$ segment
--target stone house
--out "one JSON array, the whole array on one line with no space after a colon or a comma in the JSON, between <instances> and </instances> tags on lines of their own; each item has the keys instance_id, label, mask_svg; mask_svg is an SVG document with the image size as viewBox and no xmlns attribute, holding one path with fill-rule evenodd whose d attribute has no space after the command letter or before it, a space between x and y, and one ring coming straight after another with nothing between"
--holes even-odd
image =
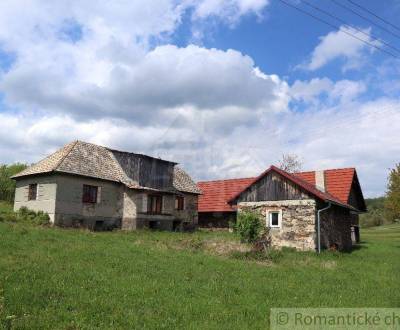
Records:
<instances>
[{"instance_id":1,"label":"stone house","mask_svg":"<svg viewBox=\"0 0 400 330\"><path fill-rule=\"evenodd\" d=\"M97 230L104 230L118 228L129 230L146 227L171 230L183 225L196 226L198 221L197 205L200 191L196 184L185 171L178 167L176 163L145 155L119 151L85 142L75 141L65 146L51 155L12 177L16 182L15 204L13 208L17 211L22 205L36 211L41 210L48 213L53 224L68 227L86 227Z\"/></svg>"},{"instance_id":2,"label":"stone house","mask_svg":"<svg viewBox=\"0 0 400 330\"><path fill-rule=\"evenodd\" d=\"M199 202L199 220L201 224L221 218L221 214L229 214L233 219L236 212L248 211L256 213L265 221L265 225L269 228L272 246L277 247L287 246L302 250L311 250L331 248L342 250L350 250L353 244L359 241L359 231L358 214L366 211L366 207L362 192L355 169L342 169L305 172L292 174L272 166L256 178L252 178L214 181L224 193L220 194L213 183L202 182L198 184L203 193ZM215 199L211 198L214 195L220 196ZM219 200L219 204L215 204L215 200Z\"/></svg>"}]
</instances>

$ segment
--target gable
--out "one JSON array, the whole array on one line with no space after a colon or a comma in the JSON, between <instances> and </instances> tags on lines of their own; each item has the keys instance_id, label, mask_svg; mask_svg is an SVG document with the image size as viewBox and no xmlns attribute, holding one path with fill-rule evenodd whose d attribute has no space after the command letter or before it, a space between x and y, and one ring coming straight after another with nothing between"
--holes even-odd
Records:
<instances>
[{"instance_id":1,"label":"gable","mask_svg":"<svg viewBox=\"0 0 400 330\"><path fill-rule=\"evenodd\" d=\"M367 211L366 203L365 202L361 188L358 179L356 172L352 180L351 187L348 199L348 204L352 205L352 206L361 211Z\"/></svg>"},{"instance_id":2,"label":"gable","mask_svg":"<svg viewBox=\"0 0 400 330\"><path fill-rule=\"evenodd\" d=\"M118 163L129 179L135 181L139 186L159 189L167 189L172 187L173 181L174 167L175 163L143 155L119 151L109 149L109 150L115 158Z\"/></svg>"},{"instance_id":3,"label":"gable","mask_svg":"<svg viewBox=\"0 0 400 330\"><path fill-rule=\"evenodd\" d=\"M271 171L261 178L257 180L246 189L240 193L240 194L237 198L237 203L242 202L275 201L280 200L298 200L314 198L314 197L296 184L279 174L273 171Z\"/></svg>"},{"instance_id":4,"label":"gable","mask_svg":"<svg viewBox=\"0 0 400 330\"><path fill-rule=\"evenodd\" d=\"M366 206L355 168L344 168L340 169L329 169L324 171L326 192L334 196L343 203L348 204L354 207L358 210L362 211L366 211ZM308 172L303 172L295 173L296 176L314 185L315 185L315 171L310 171Z\"/></svg>"}]
</instances>

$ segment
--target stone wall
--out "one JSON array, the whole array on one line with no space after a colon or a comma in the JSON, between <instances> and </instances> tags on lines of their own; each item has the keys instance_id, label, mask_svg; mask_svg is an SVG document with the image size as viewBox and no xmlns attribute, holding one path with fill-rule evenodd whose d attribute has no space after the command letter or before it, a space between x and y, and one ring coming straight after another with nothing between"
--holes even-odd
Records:
<instances>
[{"instance_id":1,"label":"stone wall","mask_svg":"<svg viewBox=\"0 0 400 330\"><path fill-rule=\"evenodd\" d=\"M340 250L349 250L352 248L351 231L351 221L352 217L349 210L333 205L331 208L325 211L321 212L321 248L324 249L332 248Z\"/></svg>"},{"instance_id":2,"label":"stone wall","mask_svg":"<svg viewBox=\"0 0 400 330\"><path fill-rule=\"evenodd\" d=\"M238 204L238 211L250 211L260 215L267 227L269 225L268 214L269 211L281 211L282 219L280 228L270 228L271 243L273 247L277 248L286 247L292 247L302 251L311 250L315 251L316 247L316 232L315 228L316 220L316 205L315 200L311 199L305 200L293 200L273 201L251 202L242 202Z\"/></svg>"},{"instance_id":3,"label":"stone wall","mask_svg":"<svg viewBox=\"0 0 400 330\"><path fill-rule=\"evenodd\" d=\"M162 230L171 230L181 222L190 223L196 225L198 220L197 211L198 196L194 194L184 194L185 202L184 210L175 210L175 194L163 194L162 210L162 214L147 214L147 193L130 189L126 189L124 193L124 206L122 224L122 229L127 230L133 230L143 228L152 227Z\"/></svg>"},{"instance_id":4,"label":"stone wall","mask_svg":"<svg viewBox=\"0 0 400 330\"><path fill-rule=\"evenodd\" d=\"M176 220L178 220L186 223L190 223L194 225L198 225L198 195L194 194L185 193L184 195L183 193L184 201L184 210L175 210L175 206L172 213Z\"/></svg>"}]
</instances>

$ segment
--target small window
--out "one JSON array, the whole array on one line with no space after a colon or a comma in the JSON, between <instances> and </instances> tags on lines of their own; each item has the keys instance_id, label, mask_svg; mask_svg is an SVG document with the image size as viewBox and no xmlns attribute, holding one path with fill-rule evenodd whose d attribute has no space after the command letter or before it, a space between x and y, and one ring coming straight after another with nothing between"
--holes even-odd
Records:
<instances>
[{"instance_id":1,"label":"small window","mask_svg":"<svg viewBox=\"0 0 400 330\"><path fill-rule=\"evenodd\" d=\"M82 202L85 203L97 203L98 189L98 187L96 186L87 185L83 185L83 189Z\"/></svg>"},{"instance_id":2,"label":"small window","mask_svg":"<svg viewBox=\"0 0 400 330\"><path fill-rule=\"evenodd\" d=\"M274 228L280 228L281 226L281 212L279 211L272 211L268 213L269 217L269 227Z\"/></svg>"},{"instance_id":3,"label":"small window","mask_svg":"<svg viewBox=\"0 0 400 330\"><path fill-rule=\"evenodd\" d=\"M176 196L175 199L175 210L184 210L184 197L182 196Z\"/></svg>"},{"instance_id":4,"label":"small window","mask_svg":"<svg viewBox=\"0 0 400 330\"><path fill-rule=\"evenodd\" d=\"M29 184L28 200L30 201L37 200L38 190L38 185L36 184Z\"/></svg>"},{"instance_id":5,"label":"small window","mask_svg":"<svg viewBox=\"0 0 400 330\"><path fill-rule=\"evenodd\" d=\"M162 196L160 195L149 195L148 198L148 213L151 214L161 214L162 212Z\"/></svg>"}]
</instances>

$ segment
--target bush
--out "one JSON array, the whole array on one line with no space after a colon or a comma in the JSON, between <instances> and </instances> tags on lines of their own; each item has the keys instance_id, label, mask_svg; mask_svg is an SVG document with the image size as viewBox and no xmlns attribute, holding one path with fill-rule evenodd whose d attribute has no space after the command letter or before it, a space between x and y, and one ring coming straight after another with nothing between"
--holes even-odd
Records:
<instances>
[{"instance_id":1,"label":"bush","mask_svg":"<svg viewBox=\"0 0 400 330\"><path fill-rule=\"evenodd\" d=\"M0 214L0 222L15 222L17 221L17 217L16 213L3 213L5 214Z\"/></svg>"},{"instance_id":2,"label":"bush","mask_svg":"<svg viewBox=\"0 0 400 330\"><path fill-rule=\"evenodd\" d=\"M22 207L16 212L0 213L0 222L4 221L5 222L18 222L31 224L36 225L44 226L50 224L50 218L48 214L42 211L34 212L36 211L31 210L26 207Z\"/></svg>"},{"instance_id":3,"label":"bush","mask_svg":"<svg viewBox=\"0 0 400 330\"><path fill-rule=\"evenodd\" d=\"M242 242L253 243L257 241L261 237L262 233L263 225L258 215L254 213L245 211L243 212L239 212L237 222L235 228L236 231L239 235Z\"/></svg>"}]
</instances>

